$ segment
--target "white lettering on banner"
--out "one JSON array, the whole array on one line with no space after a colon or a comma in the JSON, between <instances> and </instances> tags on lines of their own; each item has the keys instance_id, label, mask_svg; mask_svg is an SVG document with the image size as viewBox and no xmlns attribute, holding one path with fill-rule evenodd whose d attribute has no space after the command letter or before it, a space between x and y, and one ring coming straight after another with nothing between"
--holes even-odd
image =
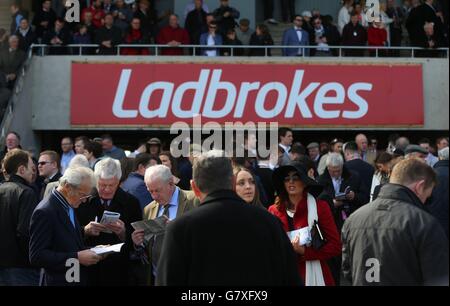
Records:
<instances>
[{"instance_id":1,"label":"white lettering on banner","mask_svg":"<svg viewBox=\"0 0 450 306\"><path fill-rule=\"evenodd\" d=\"M135 118L139 115L137 110L123 110L123 106L125 95L127 91L129 80L131 76L131 69L124 69L121 74L113 105L113 113L116 117L121 118Z\"/></svg>"},{"instance_id":2,"label":"white lettering on banner","mask_svg":"<svg viewBox=\"0 0 450 306\"><path fill-rule=\"evenodd\" d=\"M170 102L174 88L174 84L167 82L158 82L148 85L145 89L141 97L139 108L140 112L143 117L148 119L158 117L162 118L167 116L168 111L170 104ZM152 104L150 99L153 93L159 90L161 90L163 93L159 108L155 110L150 110L149 107Z\"/></svg>"},{"instance_id":3,"label":"white lettering on banner","mask_svg":"<svg viewBox=\"0 0 450 306\"><path fill-rule=\"evenodd\" d=\"M173 112L176 117L181 118L192 118L192 113L200 113L201 105L204 95L209 76L209 70L203 70L202 68L198 82L186 82L179 86L175 93L172 105ZM181 109L181 105L183 101L183 97L187 90L195 90L194 100L188 104L193 105L191 109L187 111Z\"/></svg>"},{"instance_id":4,"label":"white lettering on banner","mask_svg":"<svg viewBox=\"0 0 450 306\"><path fill-rule=\"evenodd\" d=\"M178 118L192 118L195 113L207 118L223 118L229 116L234 111L234 119L242 119L246 105L254 107L254 111L261 119L269 119L277 117L286 109L284 118L293 118L297 108L303 118L314 118L307 101L310 98L314 98L313 108L315 116L321 119L335 119L341 117L348 119L358 119L363 117L367 114L369 109L368 102L360 95L361 91L371 92L374 84L368 83L355 83L349 86L347 91L342 83L334 82L323 83L317 82L311 82L302 89L305 71L300 69L295 72L291 88L287 88L285 84L280 82L271 82L264 84L260 82L243 82L237 86L231 82L221 80L222 76L222 69L214 69L211 75L211 69L201 69L198 81L181 83L176 89L174 82L158 82L150 83L144 90L141 96L138 110L124 109L124 103L130 80L132 69L123 69L120 78L113 105L113 114L118 118L137 118L139 114L146 119L167 117L170 108L174 116ZM346 97L359 108L355 110L326 110L324 106L345 104ZM268 109L266 104L268 94L273 91L277 96L273 109ZM218 91L225 92L225 100L221 109L216 109ZM187 91L194 91L195 93L192 101L186 101L185 96ZM257 91L254 103L248 100L249 92ZM158 91L162 91L162 99L157 101L153 96ZM190 105L190 109L182 109L182 105ZM311 97L316 90L315 98ZM210 73L211 78L208 84Z\"/></svg>"},{"instance_id":5,"label":"white lettering on banner","mask_svg":"<svg viewBox=\"0 0 450 306\"><path fill-rule=\"evenodd\" d=\"M265 119L272 118L277 116L281 113L284 108L287 97L287 89L285 85L281 83L277 82L272 82L274 83L269 83L263 86L259 91L256 100L256 112L260 117ZM270 91L277 91L278 96L275 107L271 110L267 110L265 107L266 97Z\"/></svg>"},{"instance_id":6,"label":"white lettering on banner","mask_svg":"<svg viewBox=\"0 0 450 306\"><path fill-rule=\"evenodd\" d=\"M221 118L226 116L232 111L234 104L236 100L236 87L232 83L228 82L222 82L220 81L222 73L222 70L214 70L211 80L202 116L210 118ZM227 94L225 105L221 111L213 110L216 100L217 90L226 90Z\"/></svg>"},{"instance_id":7,"label":"white lettering on banner","mask_svg":"<svg viewBox=\"0 0 450 306\"><path fill-rule=\"evenodd\" d=\"M326 104L343 104L345 101L345 89L341 84L337 83L329 83L324 85L319 89L315 99L314 106L314 110L318 117L325 119L338 118L340 115L340 111L327 111L322 107ZM332 97L328 96L328 93L333 91L335 92L335 96Z\"/></svg>"}]
</instances>

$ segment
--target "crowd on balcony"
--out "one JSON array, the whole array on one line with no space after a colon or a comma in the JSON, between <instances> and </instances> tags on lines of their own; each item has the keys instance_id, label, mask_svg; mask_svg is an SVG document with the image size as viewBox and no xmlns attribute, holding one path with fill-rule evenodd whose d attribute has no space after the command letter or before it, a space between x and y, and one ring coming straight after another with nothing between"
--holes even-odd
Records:
<instances>
[{"instance_id":1,"label":"crowd on balcony","mask_svg":"<svg viewBox=\"0 0 450 306\"><path fill-rule=\"evenodd\" d=\"M380 15L371 19L363 0L344 0L335 22L331 15L322 15L317 8L297 14L293 0L282 1L282 19L279 23L273 17L274 0L264 0L265 22L257 24L253 30L249 20L241 15L230 0L220 0L216 9L210 10L202 0L194 0L185 7L184 28L180 23L180 17L168 11L159 14L151 0L93 0L81 1L81 23L66 22L66 0L46 0L33 2L35 6L33 14L29 14L16 4L11 5L11 26L9 31L0 28L0 113L3 112L20 69L32 44L44 44L48 47L33 51L38 54L61 55L77 54L90 55L174 55L232 56L272 56L273 49L263 47L275 46L269 29L281 23L293 25L285 30L280 45L290 47L281 49L282 56L400 56L401 50L368 50L367 47L390 47L411 46L423 49L414 51L414 56L435 57L445 56L447 52L435 50L448 46L448 10L445 10L446 1L424 0L404 0L402 6L398 6L395 0L380 1ZM143 45L154 44L167 46L156 49L145 47L124 47L118 50L117 46L122 44L131 45ZM355 46L360 48L339 50L332 46ZM203 48L185 48L179 47L188 44L206 46ZM80 45L93 45L96 47L64 47L69 44Z\"/></svg>"}]
</instances>

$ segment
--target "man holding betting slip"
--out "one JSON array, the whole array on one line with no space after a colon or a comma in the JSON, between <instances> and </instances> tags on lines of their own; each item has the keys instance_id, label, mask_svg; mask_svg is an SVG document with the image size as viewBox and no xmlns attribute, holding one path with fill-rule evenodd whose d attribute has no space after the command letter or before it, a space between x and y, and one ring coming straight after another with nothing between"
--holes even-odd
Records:
<instances>
[{"instance_id":1,"label":"man holding betting slip","mask_svg":"<svg viewBox=\"0 0 450 306\"><path fill-rule=\"evenodd\" d=\"M96 164L94 173L97 183L97 193L89 201L82 205L76 212L78 220L84 228L85 240L87 246L92 247L99 245L115 245L120 243L124 243L120 253L115 253L111 254L97 266L88 268L89 281L89 285L98 286L113 286L128 285L130 267L129 252L132 248L131 237L132 230L131 223L142 220L141 208L137 199L120 188L119 184L122 173L119 161L109 158L100 161Z\"/></svg>"}]
</instances>

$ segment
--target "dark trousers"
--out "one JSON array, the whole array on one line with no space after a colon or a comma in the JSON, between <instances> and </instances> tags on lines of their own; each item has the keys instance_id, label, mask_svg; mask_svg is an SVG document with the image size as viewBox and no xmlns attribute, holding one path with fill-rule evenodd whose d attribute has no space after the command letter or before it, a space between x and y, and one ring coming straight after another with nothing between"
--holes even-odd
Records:
<instances>
[{"instance_id":1,"label":"dark trousers","mask_svg":"<svg viewBox=\"0 0 450 306\"><path fill-rule=\"evenodd\" d=\"M274 4L274 0L264 0L264 20L271 19L273 18Z\"/></svg>"},{"instance_id":2,"label":"dark trousers","mask_svg":"<svg viewBox=\"0 0 450 306\"><path fill-rule=\"evenodd\" d=\"M284 22L292 22L296 13L295 12L295 0L281 0L282 12L282 18Z\"/></svg>"},{"instance_id":3,"label":"dark trousers","mask_svg":"<svg viewBox=\"0 0 450 306\"><path fill-rule=\"evenodd\" d=\"M401 46L402 38L402 29L400 28L391 27L390 30L390 39L391 47L397 47ZM390 57L391 56L397 57L400 56L400 50L392 50L388 53L390 53Z\"/></svg>"},{"instance_id":4,"label":"dark trousers","mask_svg":"<svg viewBox=\"0 0 450 306\"><path fill-rule=\"evenodd\" d=\"M38 269L26 268L0 268L0 286L38 286L39 284L40 273Z\"/></svg>"}]
</instances>

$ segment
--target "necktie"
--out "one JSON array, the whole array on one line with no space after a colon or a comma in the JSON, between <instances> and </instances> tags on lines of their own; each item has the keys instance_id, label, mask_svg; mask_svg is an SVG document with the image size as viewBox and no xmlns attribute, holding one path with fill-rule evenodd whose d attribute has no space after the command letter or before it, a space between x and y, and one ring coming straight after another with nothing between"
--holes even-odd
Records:
<instances>
[{"instance_id":1,"label":"necktie","mask_svg":"<svg viewBox=\"0 0 450 306\"><path fill-rule=\"evenodd\" d=\"M165 204L167 205L163 206L164 210L163 208L163 213L162 215L167 217L169 220L169 209L170 205L169 204Z\"/></svg>"},{"instance_id":2,"label":"necktie","mask_svg":"<svg viewBox=\"0 0 450 306\"><path fill-rule=\"evenodd\" d=\"M107 200L103 200L102 198L101 202L105 210L108 210L109 205L109 201Z\"/></svg>"},{"instance_id":3,"label":"necktie","mask_svg":"<svg viewBox=\"0 0 450 306\"><path fill-rule=\"evenodd\" d=\"M68 213L69 211L69 217L72 224L75 229L76 227L75 222L74 209L71 207L70 206Z\"/></svg>"}]
</instances>

